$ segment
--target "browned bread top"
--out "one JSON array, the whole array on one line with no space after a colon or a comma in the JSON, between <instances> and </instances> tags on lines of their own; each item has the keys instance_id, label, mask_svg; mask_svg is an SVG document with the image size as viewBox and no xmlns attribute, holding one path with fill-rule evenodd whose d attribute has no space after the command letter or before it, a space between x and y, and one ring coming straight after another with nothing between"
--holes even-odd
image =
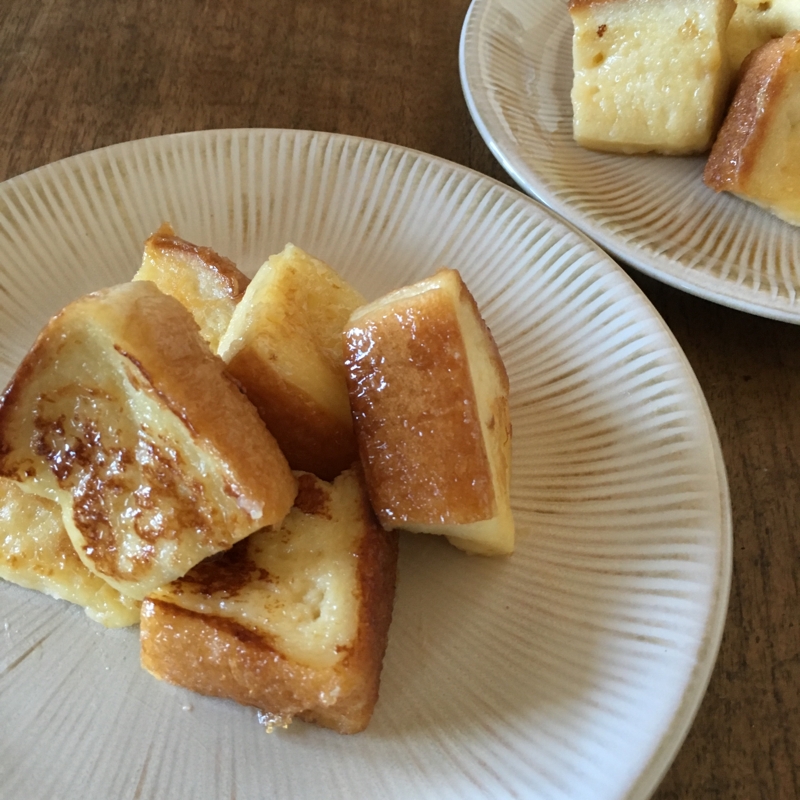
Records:
<instances>
[{"instance_id":1,"label":"browned bread top","mask_svg":"<svg viewBox=\"0 0 800 800\"><path fill-rule=\"evenodd\" d=\"M153 283L141 281L106 289L71 303L46 326L12 378L0 406L0 474L21 481L23 488L47 495L62 503L66 528L83 562L127 595L138 597L185 572L195 563L265 525L279 524L291 506L297 484L276 444L252 406L225 372L225 364L210 352L189 312L177 300L160 292Z\"/></svg>"},{"instance_id":2,"label":"browned bread top","mask_svg":"<svg viewBox=\"0 0 800 800\"><path fill-rule=\"evenodd\" d=\"M160 290L175 297L192 313L212 351L216 352L220 341L227 328L236 305L244 293L250 281L230 260L218 254L209 247L195 245L177 236L169 225L165 223L145 242L142 263L133 280L147 280L155 282Z\"/></svg>"},{"instance_id":3,"label":"browned bread top","mask_svg":"<svg viewBox=\"0 0 800 800\"><path fill-rule=\"evenodd\" d=\"M368 471L372 499L377 512L401 521L427 515L429 522L458 522L491 516L493 509L488 463L480 432L476 399L457 316L449 296L437 291L405 298L389 298L373 315L365 311L352 318L346 335L351 401L362 457Z\"/></svg>"},{"instance_id":4,"label":"browned bread top","mask_svg":"<svg viewBox=\"0 0 800 800\"><path fill-rule=\"evenodd\" d=\"M14 583L82 606L90 617L108 627L122 627L139 623L139 603L122 595L87 568L79 558L63 525L60 506L47 498L23 491L17 482L0 477L0 577Z\"/></svg>"},{"instance_id":5,"label":"browned bread top","mask_svg":"<svg viewBox=\"0 0 800 800\"><path fill-rule=\"evenodd\" d=\"M350 396L359 447L372 503L383 525L459 535L455 528L438 530L427 526L460 526L496 518L507 502L510 440L508 413L508 378L500 354L473 298L456 271L444 269L431 278L392 293L352 314L345 335Z\"/></svg>"}]
</instances>

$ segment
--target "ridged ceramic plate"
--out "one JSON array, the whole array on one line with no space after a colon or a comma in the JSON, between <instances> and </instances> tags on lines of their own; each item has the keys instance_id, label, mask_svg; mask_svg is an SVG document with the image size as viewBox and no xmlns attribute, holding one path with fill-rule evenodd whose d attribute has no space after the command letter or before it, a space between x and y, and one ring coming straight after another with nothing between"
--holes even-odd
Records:
<instances>
[{"instance_id":1,"label":"ridged ceramic plate","mask_svg":"<svg viewBox=\"0 0 800 800\"><path fill-rule=\"evenodd\" d=\"M462 30L460 57L462 86L473 120L495 156L520 186L573 223L619 259L664 282L707 299L751 313L796 323L800 322L800 230L729 194L717 195L702 183L703 157L628 156L597 153L578 147L572 139L572 25L565 0L473 0Z\"/></svg>"},{"instance_id":2,"label":"ridged ceramic plate","mask_svg":"<svg viewBox=\"0 0 800 800\"><path fill-rule=\"evenodd\" d=\"M184 236L229 256L250 273L289 240L326 260L369 297L426 276L445 263L462 271L494 333L510 373L514 445L512 494L518 533L518 551L507 559L470 558L433 537L407 537L402 542L398 592L378 707L368 731L350 738L300 723L267 736L253 710L160 683L139 668L137 629L105 631L74 607L0 581L0 797L30 800L317 798L643 798L653 789L681 743L704 691L720 640L730 579L731 529L726 481L715 431L697 382L671 334L629 278L599 250L519 192L456 165L387 144L317 133L257 130L204 132L139 141L81 155L10 180L0 187L0 377L6 380L47 317L80 293L129 279L138 265L144 238L166 219Z\"/></svg>"}]
</instances>

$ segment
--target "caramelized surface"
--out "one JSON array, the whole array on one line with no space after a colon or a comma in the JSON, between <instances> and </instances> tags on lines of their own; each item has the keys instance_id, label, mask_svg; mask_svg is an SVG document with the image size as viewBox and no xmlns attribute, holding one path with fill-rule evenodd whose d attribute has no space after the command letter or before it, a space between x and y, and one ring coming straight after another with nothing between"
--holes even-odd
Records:
<instances>
[{"instance_id":1,"label":"caramelized surface","mask_svg":"<svg viewBox=\"0 0 800 800\"><path fill-rule=\"evenodd\" d=\"M121 627L136 624L139 620L139 603L121 595L87 568L79 558L62 523L60 506L54 502L22 490L16 482L0 477L0 577L23 587L36 590L57 598L83 606L90 617L108 627Z\"/></svg>"},{"instance_id":2,"label":"caramelized surface","mask_svg":"<svg viewBox=\"0 0 800 800\"><path fill-rule=\"evenodd\" d=\"M716 191L729 191L766 208L792 224L800 224L800 180L796 174L800 157L800 32L794 32L764 45L751 54L743 66L743 75L733 102L711 153L704 172L704 182Z\"/></svg>"},{"instance_id":3,"label":"caramelized surface","mask_svg":"<svg viewBox=\"0 0 800 800\"><path fill-rule=\"evenodd\" d=\"M148 280L154 282L161 291L176 298L190 311L213 352L217 351L221 339L229 324L235 308L250 281L230 260L221 256L210 248L195 245L177 236L168 224L163 224L145 243L142 263L133 280Z\"/></svg>"},{"instance_id":4,"label":"caramelized surface","mask_svg":"<svg viewBox=\"0 0 800 800\"><path fill-rule=\"evenodd\" d=\"M513 525L509 505L510 425L508 410L508 380L497 348L459 274L452 270L441 270L435 277L393 293L353 314L345 334L349 388L354 422L373 506L384 527L445 534L475 541L468 549L489 552L509 552L513 547Z\"/></svg>"},{"instance_id":5,"label":"caramelized surface","mask_svg":"<svg viewBox=\"0 0 800 800\"><path fill-rule=\"evenodd\" d=\"M224 373L224 364L209 352L187 310L148 282L135 282L94 294L73 303L48 325L15 374L0 406L0 473L62 503L67 531L83 562L124 594L137 598L182 574L206 556L226 548L261 526L279 523L290 507L297 487L284 459L253 408Z\"/></svg>"},{"instance_id":6,"label":"caramelized surface","mask_svg":"<svg viewBox=\"0 0 800 800\"><path fill-rule=\"evenodd\" d=\"M221 696L259 707L275 721L286 723L295 715L352 734L367 725L375 703L393 602L397 553L396 535L383 531L377 524L368 503L359 471L346 471L331 486L308 474L300 475L297 503L278 532L259 531L227 552L202 562L183 578L154 593L144 601L141 632L143 665L158 677L203 693Z\"/></svg>"}]
</instances>

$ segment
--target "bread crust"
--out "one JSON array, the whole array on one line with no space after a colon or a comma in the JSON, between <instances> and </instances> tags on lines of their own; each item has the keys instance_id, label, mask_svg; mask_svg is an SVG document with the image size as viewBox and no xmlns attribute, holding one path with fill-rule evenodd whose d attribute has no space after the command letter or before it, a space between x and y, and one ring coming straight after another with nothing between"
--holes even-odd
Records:
<instances>
[{"instance_id":1,"label":"bread crust","mask_svg":"<svg viewBox=\"0 0 800 800\"><path fill-rule=\"evenodd\" d=\"M793 32L780 39L772 40L751 53L742 64L742 76L731 105L712 149L703 174L704 183L716 191L747 192L748 181L752 175L776 110L776 101L784 90L790 66L789 61L800 46L800 32Z\"/></svg>"},{"instance_id":2,"label":"bread crust","mask_svg":"<svg viewBox=\"0 0 800 800\"><path fill-rule=\"evenodd\" d=\"M296 385L287 381L281 371L275 369L270 360L257 352L257 345L239 351L228 364L229 373L238 381L275 438L293 469L311 472L326 480L332 480L350 465L358 457L351 419L342 418L304 392Z\"/></svg>"},{"instance_id":3,"label":"bread crust","mask_svg":"<svg viewBox=\"0 0 800 800\"><path fill-rule=\"evenodd\" d=\"M176 235L169 223L165 223L145 242L145 251L151 250L159 253L163 256L178 255L188 262L195 261L204 268L210 270L218 276L220 281L227 289L228 296L236 303L241 298L250 282L249 277L242 273L231 260L217 253L210 247L196 245Z\"/></svg>"}]
</instances>

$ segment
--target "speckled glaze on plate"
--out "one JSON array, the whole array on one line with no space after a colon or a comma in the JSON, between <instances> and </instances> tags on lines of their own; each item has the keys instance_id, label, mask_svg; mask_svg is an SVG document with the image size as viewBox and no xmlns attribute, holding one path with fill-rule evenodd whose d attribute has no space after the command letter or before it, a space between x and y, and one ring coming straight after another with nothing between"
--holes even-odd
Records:
<instances>
[{"instance_id":1,"label":"speckled glaze on plate","mask_svg":"<svg viewBox=\"0 0 800 800\"><path fill-rule=\"evenodd\" d=\"M521 187L582 230L614 256L657 279L700 297L754 314L795 323L800 322L800 230L729 194L717 195L701 182L705 157L626 156L593 152L576 146L572 137L572 25L565 0L473 0L462 29L460 56L461 81L468 106L479 131L500 163Z\"/></svg>"},{"instance_id":2,"label":"speckled glaze on plate","mask_svg":"<svg viewBox=\"0 0 800 800\"><path fill-rule=\"evenodd\" d=\"M469 557L434 537L403 537L395 614L377 709L368 731L350 738L301 723L267 736L253 710L160 683L139 668L137 629L105 631L74 607L0 581L0 799L51 800L277 798L643 798L650 793L680 745L707 684L721 635L730 581L731 526L727 485L716 434L696 379L669 331L630 279L594 245L519 192L451 163L389 144L313 132L242 130L198 132L121 144L56 163L0 184L0 377L5 381L49 316L79 294L130 278L138 266L144 238L166 219L185 237L228 256L249 274L289 240L329 262L370 299L448 265L461 270L494 333L510 374L514 437L512 503L518 529L516 554L505 559Z\"/></svg>"}]
</instances>

